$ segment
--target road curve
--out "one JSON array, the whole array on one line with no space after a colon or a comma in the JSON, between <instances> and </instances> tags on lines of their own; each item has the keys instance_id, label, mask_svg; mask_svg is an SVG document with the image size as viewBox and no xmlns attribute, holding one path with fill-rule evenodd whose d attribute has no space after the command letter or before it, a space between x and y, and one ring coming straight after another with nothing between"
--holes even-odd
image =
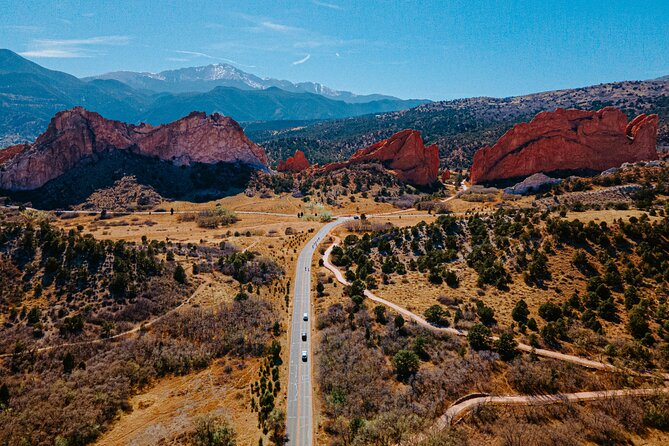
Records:
<instances>
[{"instance_id":1,"label":"road curve","mask_svg":"<svg viewBox=\"0 0 669 446\"><path fill-rule=\"evenodd\" d=\"M483 406L497 405L510 406L535 406L571 402L588 401L606 399L629 396L647 396L654 395L660 392L667 392L669 389L664 388L642 389L612 390L546 395L537 395L533 396L527 395L499 396L479 396L472 398L464 399L448 408L445 414L440 417L435 424L435 428L439 430L449 427L456 423L469 413Z\"/></svg>"},{"instance_id":2,"label":"road curve","mask_svg":"<svg viewBox=\"0 0 669 446\"><path fill-rule=\"evenodd\" d=\"M526 344L518 343L518 349L528 353L532 352L538 356L550 358L575 364L592 369L607 371L613 371L618 369L614 365L606 363L591 360L577 356L544 349L536 348ZM364 295L371 300L391 308L406 317L413 320L423 327L432 331L450 334L463 337L467 336L468 331L449 327L436 327L418 315L398 305L377 296L368 290L365 290ZM340 270L330 262L329 258L333 247L337 244L336 240L332 245L328 247L323 256L324 266L333 273L338 281L345 285L350 285ZM636 375L643 376L653 377L658 375L645 374L630 372ZM665 373L659 375L665 380L669 380L669 374Z\"/></svg>"},{"instance_id":3,"label":"road curve","mask_svg":"<svg viewBox=\"0 0 669 446\"><path fill-rule=\"evenodd\" d=\"M353 219L349 217L341 217L323 226L301 251L297 261L294 288L293 311L289 336L290 345L289 360L289 376L287 398L287 432L288 444L292 446L312 446L313 440L312 360L313 356L310 346L312 334L311 327L312 316L311 295L311 264L313 255L319 244L333 228ZM306 362L302 360L302 351L307 351L308 357ZM307 341L302 341L301 332L307 332ZM308 321L303 320L303 313L308 313Z\"/></svg>"}]
</instances>

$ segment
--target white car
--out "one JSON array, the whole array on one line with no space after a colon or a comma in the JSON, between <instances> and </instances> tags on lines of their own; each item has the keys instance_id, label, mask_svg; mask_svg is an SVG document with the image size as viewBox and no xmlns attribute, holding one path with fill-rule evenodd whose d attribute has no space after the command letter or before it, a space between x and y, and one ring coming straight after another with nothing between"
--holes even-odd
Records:
<instances>
[{"instance_id":1,"label":"white car","mask_svg":"<svg viewBox=\"0 0 669 446\"><path fill-rule=\"evenodd\" d=\"M302 361L305 362L307 361L307 351L302 351Z\"/></svg>"},{"instance_id":2,"label":"white car","mask_svg":"<svg viewBox=\"0 0 669 446\"><path fill-rule=\"evenodd\" d=\"M303 315L303 319L304 321L308 321L308 313L304 313Z\"/></svg>"}]
</instances>

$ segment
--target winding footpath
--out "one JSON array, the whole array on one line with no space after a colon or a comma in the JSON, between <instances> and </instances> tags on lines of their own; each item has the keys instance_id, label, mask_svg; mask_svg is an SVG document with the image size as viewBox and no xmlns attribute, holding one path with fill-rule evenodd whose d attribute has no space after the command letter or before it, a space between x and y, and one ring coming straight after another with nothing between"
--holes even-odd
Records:
<instances>
[{"instance_id":1,"label":"winding footpath","mask_svg":"<svg viewBox=\"0 0 669 446\"><path fill-rule=\"evenodd\" d=\"M52 345L35 349L33 352L40 353L49 351L65 347L99 344L111 341L131 335L139 332L139 331L147 328L161 320L167 316L177 311L186 305L207 286L211 283L211 279L205 276L201 276L203 281L193 292L189 297L177 306L157 317L147 322L137 325L131 329L106 338L100 338L82 341ZM13 355L13 353L0 354L0 359L9 357Z\"/></svg>"},{"instance_id":2,"label":"winding footpath","mask_svg":"<svg viewBox=\"0 0 669 446\"><path fill-rule=\"evenodd\" d=\"M615 390L549 395L536 395L486 396L475 395L471 398L465 397L455 402L437 421L434 426L438 430L451 426L468 414L482 406L489 405L522 405L526 406L554 404L568 402L588 401L630 396L647 396L654 395L660 392L668 392L669 388L645 388L643 389ZM619 369L611 364L591 360L577 356L565 354L545 349L538 349L526 344L518 343L518 349L524 352L533 353L539 356L572 363L587 368L611 372ZM419 325L434 332L446 333L464 337L468 335L467 331L449 327L435 327L420 316L394 303L377 296L368 290L364 290L365 297L390 308L415 322ZM335 242L328 247L323 256L323 266L333 273L339 283L345 285L350 285L340 270L330 262L330 257L333 247L337 245L337 238ZM646 377L659 377L656 375L630 372L636 375ZM669 380L669 373L658 374L665 381Z\"/></svg>"},{"instance_id":3,"label":"winding footpath","mask_svg":"<svg viewBox=\"0 0 669 446\"><path fill-rule=\"evenodd\" d=\"M452 334L458 336L467 337L468 331L450 327L437 327L431 324L420 316L392 302L386 300L377 296L367 289L364 293L367 298L390 308L408 318L414 321L419 325L427 329L435 332ZM588 368L601 370L612 371L616 369L613 365L605 363L594 361L580 357L543 349L538 349L526 344L519 343L518 349L525 352L533 352L539 356L551 358L574 363ZM337 281L345 285L350 285L340 270L332 264L329 258L332 250L338 243L333 243L325 252L323 257L324 267L331 271L335 276Z\"/></svg>"},{"instance_id":4,"label":"winding footpath","mask_svg":"<svg viewBox=\"0 0 669 446\"><path fill-rule=\"evenodd\" d=\"M533 353L539 356L558 360L568 362L588 368L605 371L614 371L620 369L611 364L592 360L577 356L539 348L536 348L526 344L519 343L517 347L519 350L528 353ZM367 298L390 308L408 318L414 321L419 325L431 331L450 334L463 337L468 335L468 331L450 327L437 327L431 324L420 316L394 303L377 296L367 289L363 292ZM333 247L337 245L337 240L325 252L323 256L324 267L331 271L339 282L344 285L350 285L340 270L330 262L330 257ZM657 375L629 372L639 376L650 377L660 377L664 380L669 380L669 374L667 373ZM494 341L498 337L492 337Z\"/></svg>"},{"instance_id":5,"label":"winding footpath","mask_svg":"<svg viewBox=\"0 0 669 446\"><path fill-rule=\"evenodd\" d=\"M546 395L476 396L470 398L464 397L447 409L446 413L437 420L434 427L439 430L452 426L462 419L468 414L484 406L539 406L572 402L580 402L625 397L651 396L669 392L667 388L613 390L583 392L562 394Z\"/></svg>"}]
</instances>

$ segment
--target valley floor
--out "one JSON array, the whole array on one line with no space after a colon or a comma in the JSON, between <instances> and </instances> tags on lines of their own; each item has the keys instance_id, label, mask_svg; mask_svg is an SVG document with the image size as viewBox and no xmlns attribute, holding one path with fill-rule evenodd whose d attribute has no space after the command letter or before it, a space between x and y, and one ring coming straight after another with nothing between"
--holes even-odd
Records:
<instances>
[{"instance_id":1,"label":"valley floor","mask_svg":"<svg viewBox=\"0 0 669 446\"><path fill-rule=\"evenodd\" d=\"M384 317L379 316L377 302L352 303L351 289L336 281L319 260L331 243L395 228L407 228L420 243L425 243L414 229L440 221L434 212L411 208L404 210L356 193L354 199L340 200L339 206L322 206L286 194L263 198L242 194L208 203L165 202L148 212L121 214L63 214L52 222L66 232L77 231L100 240L123 241L139 246L153 239L171 245L192 280L194 264L206 283L180 311L214 310L223 305L233 305L242 293L272 304L283 363L277 366L280 388L273 396L276 407L285 411L288 371L290 319L297 259L309 239L322 227L321 215L368 215L333 229L313 256L311 297L315 310L313 339L310 339L314 372L314 433L318 444L335 444L358 428L369 437L360 444L384 443L413 444L417 432L427 433L452 402L470 392L481 392L504 395L535 393L562 393L623 387L638 388L654 384L645 377L587 370L550 359L529 360L527 355L505 363L493 352L474 352L463 339L440 334L405 320L398 322L398 312L388 305ZM271 431L259 428L257 387L267 372L264 356L237 357L222 355L205 367L183 375L169 374L138 390L97 441L99 445L182 444L201 415L214 415L226 419L237 433L237 444L270 444ZM422 318L430 307L440 303L452 312L457 308L469 311L457 326L468 330L476 323L476 302L483 302L495 309L493 332L497 337L514 324L512 312L518 300L525 299L530 313L536 317L542 304L549 300L562 303L569 295L586 287L588 278L575 272L571 261L576 250L568 246L547 261L552 274L545 287L537 287L523 281L521 274L514 271L511 289L503 290L477 282L478 274L465 259L472 247L467 235L458 239L458 256L444 265L459 277L458 287L428 282L426 271L409 270L403 275L379 272L385 256L376 249L365 254L376 263L374 294ZM532 423L528 412L515 408L507 418L505 409L484 408L443 434L453 438L424 444L467 444L459 441L469 436L474 444L494 444L515 423ZM240 281L219 271L208 252L227 246L271 260L283 269L284 276L264 286ZM485 219L499 208L531 209L532 198L506 199L500 195L470 202L471 196L455 196L451 190L448 199L442 196L432 200L447 205L452 217L464 225L475 212ZM593 221L596 225L643 219L651 224L662 222L662 216L635 209L563 210L562 221ZM617 420L619 409L606 411L599 404L590 403L545 410L534 422L539 426L583 419L602 411ZM217 204L238 214L236 223L208 229L183 215L214 209ZM409 380L395 377L396 354L402 351L421 351L420 372ZM633 443L661 444L666 435L654 427L624 431L615 431ZM599 343L595 350L587 341L563 343L559 351L605 362ZM620 323L603 322L607 336L629 341L624 313ZM513 335L518 342L537 342L532 333L523 331ZM399 437L384 437L383 429L401 428L407 430ZM412 405L420 413L419 420L404 410ZM587 436L595 424L583 424L582 433ZM411 257L406 250L399 260L408 265ZM354 263L348 273L364 277ZM630 409L636 414L650 409L642 405ZM360 421L348 411L360 408ZM590 249L588 256L594 264L597 254ZM523 378L536 380L525 389Z\"/></svg>"}]
</instances>

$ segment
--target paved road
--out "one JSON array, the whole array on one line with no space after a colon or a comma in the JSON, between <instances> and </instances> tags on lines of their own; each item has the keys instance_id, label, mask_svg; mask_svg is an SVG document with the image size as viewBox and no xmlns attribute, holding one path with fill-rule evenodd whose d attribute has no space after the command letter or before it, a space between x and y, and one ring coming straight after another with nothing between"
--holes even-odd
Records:
<instances>
[{"instance_id":1,"label":"paved road","mask_svg":"<svg viewBox=\"0 0 669 446\"><path fill-rule=\"evenodd\" d=\"M318 245L334 227L353 219L344 217L335 220L323 226L309 242L299 255L296 268L293 307L293 313L290 332L290 354L287 411L287 428L288 444L292 446L311 446L313 442L312 362L313 356L311 346L311 324L313 315L310 297L311 262ZM307 351L308 357L307 362L302 361L302 351ZM308 337L306 342L301 339L301 332L306 332ZM308 321L303 320L303 313L309 314Z\"/></svg>"},{"instance_id":2,"label":"paved road","mask_svg":"<svg viewBox=\"0 0 669 446\"><path fill-rule=\"evenodd\" d=\"M642 389L612 390L601 391L583 392L564 394L542 395L531 396L527 395L499 396L478 396L471 398L463 399L450 407L442 417L436 422L435 427L440 430L450 426L456 423L466 415L482 406L488 405L519 406L537 406L569 402L588 401L630 396L648 396L669 391L667 388L655 388L651 389L646 388Z\"/></svg>"}]
</instances>

